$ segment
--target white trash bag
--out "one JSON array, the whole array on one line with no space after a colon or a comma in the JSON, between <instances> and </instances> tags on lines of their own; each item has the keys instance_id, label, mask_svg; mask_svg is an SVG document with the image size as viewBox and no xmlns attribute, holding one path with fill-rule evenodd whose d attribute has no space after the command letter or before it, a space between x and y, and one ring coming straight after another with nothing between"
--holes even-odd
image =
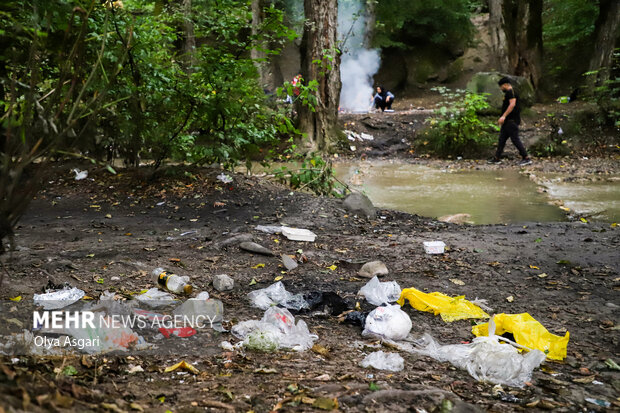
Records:
<instances>
[{"instance_id":1,"label":"white trash bag","mask_svg":"<svg viewBox=\"0 0 620 413\"><path fill-rule=\"evenodd\" d=\"M363 336L376 336L393 340L402 340L408 335L412 327L412 323L407 313L402 310L399 305L389 305L391 306L378 307L367 315L365 322L365 327L362 333Z\"/></svg>"},{"instance_id":2,"label":"white trash bag","mask_svg":"<svg viewBox=\"0 0 620 413\"><path fill-rule=\"evenodd\" d=\"M404 359L397 353L385 353L382 351L377 351L372 353L367 356L360 362L360 366L365 368L372 367L376 369L396 372L404 370Z\"/></svg>"},{"instance_id":3,"label":"white trash bag","mask_svg":"<svg viewBox=\"0 0 620 413\"><path fill-rule=\"evenodd\" d=\"M402 289L396 281L380 282L377 276L374 276L366 285L361 288L358 294L365 297L368 302L376 306L387 304L397 301L400 297Z\"/></svg>"}]
</instances>

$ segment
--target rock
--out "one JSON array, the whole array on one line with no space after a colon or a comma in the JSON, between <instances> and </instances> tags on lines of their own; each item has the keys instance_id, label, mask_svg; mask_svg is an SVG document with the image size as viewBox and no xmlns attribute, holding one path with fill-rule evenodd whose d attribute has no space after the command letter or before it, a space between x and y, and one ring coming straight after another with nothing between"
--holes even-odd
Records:
<instances>
[{"instance_id":1,"label":"rock","mask_svg":"<svg viewBox=\"0 0 620 413\"><path fill-rule=\"evenodd\" d=\"M234 236L221 241L216 244L216 248L220 249L229 246L239 244L245 242L250 242L253 240L253 236L251 234L245 233L241 233L243 234L236 235Z\"/></svg>"},{"instance_id":2,"label":"rock","mask_svg":"<svg viewBox=\"0 0 620 413\"><path fill-rule=\"evenodd\" d=\"M273 255L272 251L264 247L263 246L253 242L242 242L239 246L241 249L246 251L264 255L272 256Z\"/></svg>"},{"instance_id":3,"label":"rock","mask_svg":"<svg viewBox=\"0 0 620 413\"><path fill-rule=\"evenodd\" d=\"M375 209L372 203L368 197L358 192L354 192L347 196L344 201L343 205L345 209L352 213L357 215L364 216L369 219L374 219L376 214Z\"/></svg>"},{"instance_id":4,"label":"rock","mask_svg":"<svg viewBox=\"0 0 620 413\"><path fill-rule=\"evenodd\" d=\"M459 213L461 214L447 215L438 218L438 221L449 223L461 224L465 224L466 223L470 224L473 222L469 220L471 217L471 215L466 213Z\"/></svg>"},{"instance_id":5,"label":"rock","mask_svg":"<svg viewBox=\"0 0 620 413\"><path fill-rule=\"evenodd\" d=\"M487 98L492 109L500 110L503 99L503 95L497 83L503 77L508 77L511 81L512 86L517 92L521 100L521 108L532 106L535 101L535 92L530 82L523 77L502 74L497 72L481 72L474 75L467 85L467 90L477 93L488 93Z\"/></svg>"},{"instance_id":6,"label":"rock","mask_svg":"<svg viewBox=\"0 0 620 413\"><path fill-rule=\"evenodd\" d=\"M358 275L367 278L371 278L375 276L380 276L387 275L389 272L386 266L383 262L379 261L372 261L363 265L361 269L359 270Z\"/></svg>"},{"instance_id":7,"label":"rock","mask_svg":"<svg viewBox=\"0 0 620 413\"><path fill-rule=\"evenodd\" d=\"M233 290L234 286L234 279L226 274L219 274L214 276L213 281L213 287L220 292Z\"/></svg>"},{"instance_id":8,"label":"rock","mask_svg":"<svg viewBox=\"0 0 620 413\"><path fill-rule=\"evenodd\" d=\"M282 254L281 256L282 262L286 269L289 271L293 270L298 267L298 263L296 261L286 254Z\"/></svg>"}]
</instances>

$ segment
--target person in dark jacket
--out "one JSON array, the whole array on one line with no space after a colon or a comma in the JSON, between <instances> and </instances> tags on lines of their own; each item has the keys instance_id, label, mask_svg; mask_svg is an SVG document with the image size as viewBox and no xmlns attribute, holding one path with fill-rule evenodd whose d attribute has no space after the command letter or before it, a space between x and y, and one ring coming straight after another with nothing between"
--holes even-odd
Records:
<instances>
[{"instance_id":1,"label":"person in dark jacket","mask_svg":"<svg viewBox=\"0 0 620 413\"><path fill-rule=\"evenodd\" d=\"M390 92L386 90L383 86L379 86L375 89L377 93L371 98L375 108L377 109L381 108L382 112L386 110L393 110L391 109L394 99L394 95Z\"/></svg>"},{"instance_id":2,"label":"person in dark jacket","mask_svg":"<svg viewBox=\"0 0 620 413\"><path fill-rule=\"evenodd\" d=\"M522 158L520 165L524 166L532 163L522 142L519 137L519 126L521 122L520 113L520 100L518 95L512 86L509 78L504 77L497 83L504 94L504 98L501 111L502 114L498 121L501 128L499 138L498 145L495 156L489 160L489 163L501 164L501 157L507 140L510 139L517 149Z\"/></svg>"}]
</instances>

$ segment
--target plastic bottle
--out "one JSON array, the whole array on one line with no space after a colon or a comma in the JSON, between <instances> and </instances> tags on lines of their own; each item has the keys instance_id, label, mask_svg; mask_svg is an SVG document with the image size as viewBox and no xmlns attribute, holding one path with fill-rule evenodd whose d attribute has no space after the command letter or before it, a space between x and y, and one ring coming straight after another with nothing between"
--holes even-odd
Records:
<instances>
[{"instance_id":1,"label":"plastic bottle","mask_svg":"<svg viewBox=\"0 0 620 413\"><path fill-rule=\"evenodd\" d=\"M188 283L190 277L184 276L180 276L175 274L169 273L162 268L156 268L152 273L154 280L160 288L165 289L171 292L179 294L189 294L193 291L193 287Z\"/></svg>"}]
</instances>

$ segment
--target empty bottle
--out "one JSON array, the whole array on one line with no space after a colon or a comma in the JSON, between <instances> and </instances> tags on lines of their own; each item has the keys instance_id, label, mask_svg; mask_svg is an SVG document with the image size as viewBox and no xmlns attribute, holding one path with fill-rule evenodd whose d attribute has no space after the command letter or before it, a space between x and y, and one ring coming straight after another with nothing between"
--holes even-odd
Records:
<instances>
[{"instance_id":1,"label":"empty bottle","mask_svg":"<svg viewBox=\"0 0 620 413\"><path fill-rule=\"evenodd\" d=\"M167 272L162 268L156 268L152 273L154 280L160 288L165 289L171 292L179 294L189 294L193 291L193 287L189 283L189 277L185 276L181 276Z\"/></svg>"}]
</instances>

